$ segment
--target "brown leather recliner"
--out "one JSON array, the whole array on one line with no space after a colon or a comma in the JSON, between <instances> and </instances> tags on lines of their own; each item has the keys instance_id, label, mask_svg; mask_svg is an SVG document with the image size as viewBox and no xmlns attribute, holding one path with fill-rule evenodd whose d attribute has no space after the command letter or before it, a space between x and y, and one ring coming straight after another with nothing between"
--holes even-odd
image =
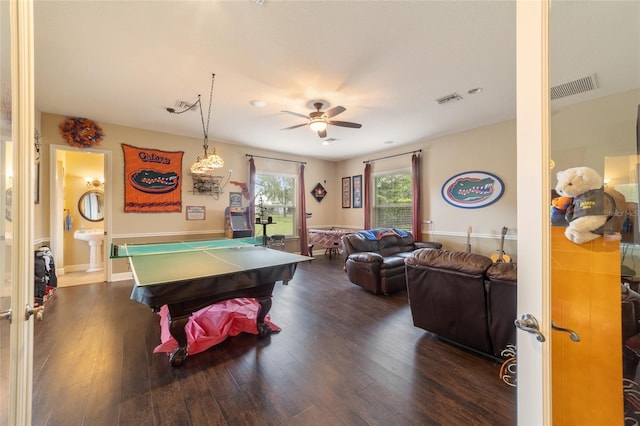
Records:
<instances>
[{"instance_id":1,"label":"brown leather recliner","mask_svg":"<svg viewBox=\"0 0 640 426\"><path fill-rule=\"evenodd\" d=\"M498 263L490 266L486 272L486 286L488 305L489 332L493 349L493 355L497 357L501 357L504 350L510 345L516 345L516 328L514 323L517 313L517 265L514 263Z\"/></svg>"},{"instance_id":2,"label":"brown leather recliner","mask_svg":"<svg viewBox=\"0 0 640 426\"><path fill-rule=\"evenodd\" d=\"M516 329L514 324L517 306L517 265L513 263L504 263L492 264L490 259L482 255L443 250L419 250L406 260L406 273L408 294L414 325L434 333L447 340L487 354L496 357L503 357L502 352L507 346L516 344Z\"/></svg>"},{"instance_id":3,"label":"brown leather recliner","mask_svg":"<svg viewBox=\"0 0 640 426\"><path fill-rule=\"evenodd\" d=\"M436 334L442 338L487 354L493 354L493 348L490 337L487 298L485 288L485 273L492 264L491 258L477 254L445 250L416 250L406 261L406 282L410 306L414 325Z\"/></svg>"},{"instance_id":4,"label":"brown leather recliner","mask_svg":"<svg viewBox=\"0 0 640 426\"><path fill-rule=\"evenodd\" d=\"M414 250L421 248L441 248L442 244L435 242L415 242L411 233L401 236L392 232L388 232L379 239L369 239L366 233L371 231L364 231L343 236L341 240L346 272L350 281L376 294L388 294L406 288L405 271L405 259L412 254Z\"/></svg>"}]
</instances>

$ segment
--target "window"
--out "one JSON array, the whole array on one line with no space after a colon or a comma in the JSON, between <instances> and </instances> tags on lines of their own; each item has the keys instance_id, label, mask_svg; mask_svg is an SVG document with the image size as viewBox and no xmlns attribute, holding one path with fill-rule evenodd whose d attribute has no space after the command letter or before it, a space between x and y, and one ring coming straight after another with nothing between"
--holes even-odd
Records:
<instances>
[{"instance_id":1,"label":"window","mask_svg":"<svg viewBox=\"0 0 640 426\"><path fill-rule=\"evenodd\" d=\"M293 236L296 228L296 177L292 175L282 175L257 172L255 178L255 189L257 196L255 200L255 217L265 220L271 215L274 224L268 226L268 235L283 234L287 236ZM256 232L261 230L257 227Z\"/></svg>"},{"instance_id":2,"label":"window","mask_svg":"<svg viewBox=\"0 0 640 426\"><path fill-rule=\"evenodd\" d=\"M410 171L398 171L390 173L381 174L374 176L374 195L372 217L372 225L376 228L386 227L410 230L412 229L412 177Z\"/></svg>"}]
</instances>

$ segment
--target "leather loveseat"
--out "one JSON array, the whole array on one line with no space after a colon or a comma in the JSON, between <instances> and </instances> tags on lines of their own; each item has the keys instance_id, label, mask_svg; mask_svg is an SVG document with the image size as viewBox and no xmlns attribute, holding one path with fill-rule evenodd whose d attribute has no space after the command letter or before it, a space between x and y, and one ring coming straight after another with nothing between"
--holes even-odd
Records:
<instances>
[{"instance_id":1,"label":"leather loveseat","mask_svg":"<svg viewBox=\"0 0 640 426\"><path fill-rule=\"evenodd\" d=\"M414 325L431 332L446 340L494 357L501 357L501 352L510 344L515 345L516 293L517 273L516 264L504 263L493 264L490 258L479 254L442 250L417 250L406 261L406 282L410 306Z\"/></svg>"},{"instance_id":2,"label":"leather loveseat","mask_svg":"<svg viewBox=\"0 0 640 426\"><path fill-rule=\"evenodd\" d=\"M389 294L406 288L405 269L405 258L410 257L414 250L422 248L441 248L442 244L435 242L415 242L411 233L401 230L386 228L366 230L343 236L341 240L343 254L345 262L344 267L350 281L375 294Z\"/></svg>"}]
</instances>

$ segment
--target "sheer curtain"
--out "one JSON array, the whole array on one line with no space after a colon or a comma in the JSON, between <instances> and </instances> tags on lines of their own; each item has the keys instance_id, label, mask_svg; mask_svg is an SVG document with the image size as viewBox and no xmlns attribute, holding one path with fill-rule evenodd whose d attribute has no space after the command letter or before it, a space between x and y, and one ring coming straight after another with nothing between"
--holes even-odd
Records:
<instances>
[{"instance_id":1,"label":"sheer curtain","mask_svg":"<svg viewBox=\"0 0 640 426\"><path fill-rule=\"evenodd\" d=\"M304 173L305 167L303 163L301 163L299 169L299 191L298 196L299 198L298 205L300 229L300 253L309 257L308 236L306 220L306 201L304 177Z\"/></svg>"},{"instance_id":2,"label":"sheer curtain","mask_svg":"<svg viewBox=\"0 0 640 426\"><path fill-rule=\"evenodd\" d=\"M371 163L365 163L364 176L364 188L363 192L364 198L364 229L366 230L371 229L371 207L372 209L371 200Z\"/></svg>"},{"instance_id":3,"label":"sheer curtain","mask_svg":"<svg viewBox=\"0 0 640 426\"><path fill-rule=\"evenodd\" d=\"M415 242L422 242L421 217L421 204L422 206L421 197L421 155L415 152L412 156L412 197L413 201L412 206L412 232Z\"/></svg>"},{"instance_id":4,"label":"sheer curtain","mask_svg":"<svg viewBox=\"0 0 640 426\"><path fill-rule=\"evenodd\" d=\"M256 193L255 182L256 170L255 163L253 157L250 157L249 162L249 182L250 200L248 208L249 208L249 216L250 224L252 231L252 235L256 236L255 235L255 203Z\"/></svg>"}]
</instances>

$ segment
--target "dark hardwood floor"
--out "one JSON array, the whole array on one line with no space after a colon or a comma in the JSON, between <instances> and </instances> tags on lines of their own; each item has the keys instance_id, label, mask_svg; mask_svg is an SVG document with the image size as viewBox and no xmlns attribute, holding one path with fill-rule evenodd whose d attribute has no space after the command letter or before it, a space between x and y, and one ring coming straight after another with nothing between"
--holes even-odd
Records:
<instances>
[{"instance_id":1,"label":"dark hardwood floor","mask_svg":"<svg viewBox=\"0 0 640 426\"><path fill-rule=\"evenodd\" d=\"M46 307L44 321L35 324L33 425L450 425L515 425L515 390L499 379L500 363L441 341L431 334L413 326L405 291L389 296L375 296L350 283L342 270L342 258L330 259L320 254L315 261L300 265L293 280L287 286L277 283L270 318L283 330L262 341L257 335L242 334L189 358L181 368L171 368L166 354L153 354L153 348L160 343L159 317L147 307L128 299L133 282L102 283L60 288Z\"/></svg>"}]
</instances>

